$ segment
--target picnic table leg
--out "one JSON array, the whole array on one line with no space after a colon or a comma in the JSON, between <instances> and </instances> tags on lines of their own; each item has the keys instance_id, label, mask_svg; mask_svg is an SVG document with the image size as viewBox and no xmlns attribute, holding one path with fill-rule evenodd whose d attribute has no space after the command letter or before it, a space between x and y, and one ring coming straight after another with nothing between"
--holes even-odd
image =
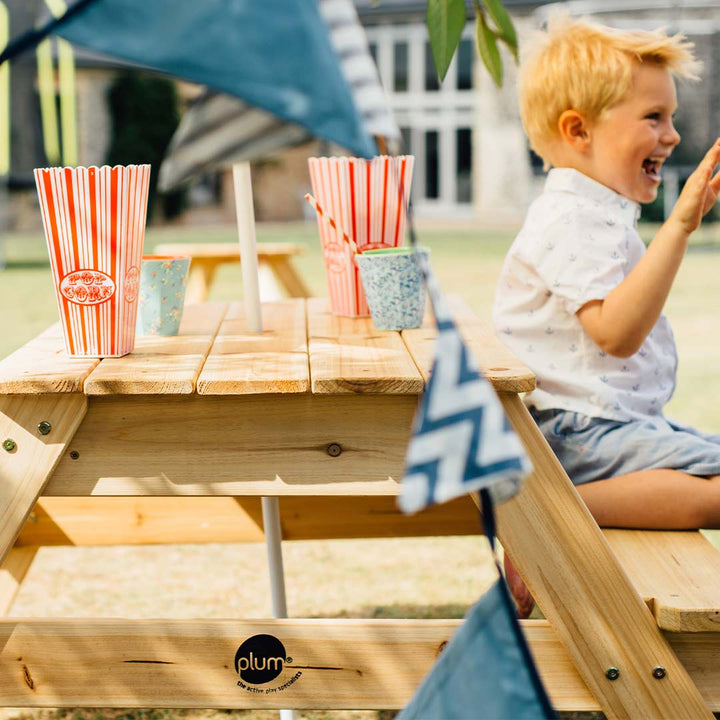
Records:
<instances>
[{"instance_id":1,"label":"picnic table leg","mask_svg":"<svg viewBox=\"0 0 720 720\"><path fill-rule=\"evenodd\" d=\"M191 261L188 282L185 295L185 302L189 304L202 302L206 300L211 286L218 262L212 259L194 257Z\"/></svg>"},{"instance_id":2,"label":"picnic table leg","mask_svg":"<svg viewBox=\"0 0 720 720\"><path fill-rule=\"evenodd\" d=\"M303 280L296 270L289 258L282 256L267 257L267 261L270 265L275 275L288 293L289 297L302 297L306 298L312 295Z\"/></svg>"},{"instance_id":3,"label":"picnic table leg","mask_svg":"<svg viewBox=\"0 0 720 720\"><path fill-rule=\"evenodd\" d=\"M565 646L577 669L600 704L608 719L670 718L674 720L713 717L694 683L659 629L652 615L620 565L601 531L584 504L518 394L498 392L501 401L534 466L519 495L498 507L498 536L558 636ZM653 670L658 665L666 669L662 678L654 677ZM618 668L619 674L614 678L605 674L609 668Z\"/></svg>"},{"instance_id":4,"label":"picnic table leg","mask_svg":"<svg viewBox=\"0 0 720 720\"><path fill-rule=\"evenodd\" d=\"M270 579L273 617L278 618L288 618L281 542L282 538L279 509L279 502L277 497L262 497L263 526L265 534ZM279 710L281 720L295 720L296 716L294 710Z\"/></svg>"},{"instance_id":5,"label":"picnic table leg","mask_svg":"<svg viewBox=\"0 0 720 720\"><path fill-rule=\"evenodd\" d=\"M260 297L263 302L271 302L280 300L284 297L271 266L265 262L259 262L258 267L258 282Z\"/></svg>"},{"instance_id":6,"label":"picnic table leg","mask_svg":"<svg viewBox=\"0 0 720 720\"><path fill-rule=\"evenodd\" d=\"M87 401L85 395L78 393L60 393L47 395L10 395L0 396L0 564L4 560L68 444L72 439L87 411Z\"/></svg>"}]
</instances>

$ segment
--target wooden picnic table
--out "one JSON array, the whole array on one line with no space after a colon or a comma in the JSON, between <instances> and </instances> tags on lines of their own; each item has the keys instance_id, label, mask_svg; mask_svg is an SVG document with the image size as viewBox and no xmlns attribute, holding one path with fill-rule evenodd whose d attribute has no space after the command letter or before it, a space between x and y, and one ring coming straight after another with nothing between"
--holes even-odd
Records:
<instances>
[{"instance_id":1,"label":"wooden picnic table","mask_svg":"<svg viewBox=\"0 0 720 720\"><path fill-rule=\"evenodd\" d=\"M263 334L248 334L240 303L188 305L178 336L138 338L133 354L116 359L67 358L57 324L0 363L0 561L0 587L20 581L31 559L32 530L22 526L39 501L87 502L128 498L165 500L275 497L312 503L339 497L342 517L310 516L317 525L352 523L353 505L375 497L391 503L398 493L404 457L419 396L429 378L435 335L433 325L400 333L376 331L369 318L351 319L331 315L327 299L291 300L263 304ZM523 405L519 394L534 388L534 375L496 342L493 334L463 302L453 301L455 319L500 398L535 467L518 497L499 507L499 533L548 618L523 624L553 702L558 709L603 709L609 717L711 717L707 708L720 709L720 634L716 633L717 596L676 573L684 560L662 532L647 557L638 559L630 549L633 533L605 537L585 509ZM407 701L459 620L241 620L15 619L0 619L0 706L95 707L398 708ZM243 688L233 663L241 643L259 634L281 638L289 657L275 687ZM448 515L438 514L430 530L470 532L477 520L473 503L467 497ZM699 563L720 567L703 545ZM613 682L605 673L608 666L620 667L620 678ZM639 578L634 586L626 572L630 567ZM664 667L663 680L652 675L657 666ZM625 557L622 567L611 547Z\"/></svg>"}]
</instances>

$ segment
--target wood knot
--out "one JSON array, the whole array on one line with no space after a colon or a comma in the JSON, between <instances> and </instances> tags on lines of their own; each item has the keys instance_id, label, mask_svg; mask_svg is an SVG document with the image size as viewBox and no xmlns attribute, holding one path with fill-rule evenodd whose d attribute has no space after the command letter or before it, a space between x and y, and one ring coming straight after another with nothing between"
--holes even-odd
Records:
<instances>
[{"instance_id":1,"label":"wood knot","mask_svg":"<svg viewBox=\"0 0 720 720\"><path fill-rule=\"evenodd\" d=\"M35 688L34 682L27 666L23 664L23 668L24 678L25 682L31 690L34 690Z\"/></svg>"}]
</instances>

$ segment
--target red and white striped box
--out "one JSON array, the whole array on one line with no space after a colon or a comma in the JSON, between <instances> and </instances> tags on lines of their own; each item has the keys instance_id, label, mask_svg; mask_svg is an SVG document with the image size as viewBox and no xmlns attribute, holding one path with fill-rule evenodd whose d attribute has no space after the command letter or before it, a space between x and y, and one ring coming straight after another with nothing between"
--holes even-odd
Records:
<instances>
[{"instance_id":1,"label":"red and white striped box","mask_svg":"<svg viewBox=\"0 0 720 720\"><path fill-rule=\"evenodd\" d=\"M55 285L57 302L68 356L117 357L130 353L134 348L140 274L146 219L150 172L150 165L48 168L34 170L43 222Z\"/></svg>"},{"instance_id":2,"label":"red and white striped box","mask_svg":"<svg viewBox=\"0 0 720 720\"><path fill-rule=\"evenodd\" d=\"M357 245L360 252L365 250L399 246L403 244L406 212L412 178L413 156L378 156L370 160L352 157L325 157L308 159L313 193L320 206ZM354 317L370 315L358 269L354 261L352 248L324 217L318 216L318 226L327 274L332 313Z\"/></svg>"}]
</instances>

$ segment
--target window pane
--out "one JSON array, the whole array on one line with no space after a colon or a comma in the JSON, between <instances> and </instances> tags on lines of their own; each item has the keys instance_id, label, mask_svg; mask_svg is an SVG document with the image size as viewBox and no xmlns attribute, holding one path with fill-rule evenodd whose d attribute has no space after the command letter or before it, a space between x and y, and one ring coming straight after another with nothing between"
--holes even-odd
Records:
<instances>
[{"instance_id":1,"label":"window pane","mask_svg":"<svg viewBox=\"0 0 720 720\"><path fill-rule=\"evenodd\" d=\"M456 132L456 138L457 154L456 163L457 185L457 195L456 200L460 203L472 203L472 134L470 128L459 128Z\"/></svg>"},{"instance_id":2,"label":"window pane","mask_svg":"<svg viewBox=\"0 0 720 720\"><path fill-rule=\"evenodd\" d=\"M427 41L425 44L425 89L429 91L435 91L439 89L439 82L430 45Z\"/></svg>"},{"instance_id":3,"label":"window pane","mask_svg":"<svg viewBox=\"0 0 720 720\"><path fill-rule=\"evenodd\" d=\"M469 39L465 39L460 42L457 54L457 89L462 90L472 89L473 41Z\"/></svg>"},{"instance_id":4,"label":"window pane","mask_svg":"<svg viewBox=\"0 0 720 720\"><path fill-rule=\"evenodd\" d=\"M439 186L438 143L438 131L425 131L426 157L425 188L425 197L429 199L437 199L439 195Z\"/></svg>"},{"instance_id":5,"label":"window pane","mask_svg":"<svg viewBox=\"0 0 720 720\"><path fill-rule=\"evenodd\" d=\"M406 42L398 42L394 44L394 80L393 89L397 92L408 91L408 46Z\"/></svg>"},{"instance_id":6,"label":"window pane","mask_svg":"<svg viewBox=\"0 0 720 720\"><path fill-rule=\"evenodd\" d=\"M369 51L376 65L377 65L377 54L378 50L376 42L369 42Z\"/></svg>"},{"instance_id":7,"label":"window pane","mask_svg":"<svg viewBox=\"0 0 720 720\"><path fill-rule=\"evenodd\" d=\"M411 132L410 128L406 127L401 127L400 129L402 141L401 153L408 155L412 155L411 136Z\"/></svg>"}]
</instances>

